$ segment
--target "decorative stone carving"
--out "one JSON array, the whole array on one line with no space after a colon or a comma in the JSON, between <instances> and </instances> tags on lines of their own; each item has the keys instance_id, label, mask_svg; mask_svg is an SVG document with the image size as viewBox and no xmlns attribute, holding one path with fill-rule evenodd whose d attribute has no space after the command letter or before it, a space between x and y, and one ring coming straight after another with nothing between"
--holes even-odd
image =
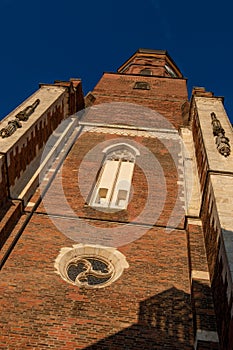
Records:
<instances>
[{"instance_id":1,"label":"decorative stone carving","mask_svg":"<svg viewBox=\"0 0 233 350\"><path fill-rule=\"evenodd\" d=\"M17 128L21 128L22 126L21 122L16 118L17 119L9 121L7 127L1 129L0 132L0 136L3 138L11 136L17 129Z\"/></svg>"},{"instance_id":2,"label":"decorative stone carving","mask_svg":"<svg viewBox=\"0 0 233 350\"><path fill-rule=\"evenodd\" d=\"M112 152L107 156L107 160L118 160L131 162L135 162L135 157L132 153L125 149L121 149Z\"/></svg>"},{"instance_id":3,"label":"decorative stone carving","mask_svg":"<svg viewBox=\"0 0 233 350\"><path fill-rule=\"evenodd\" d=\"M96 245L77 244L72 247L65 247L61 249L60 253L56 259L55 264L56 271L62 278L62 279L71 284L83 288L102 288L116 281L122 274L125 268L128 268L129 266L124 255L115 248Z\"/></svg>"},{"instance_id":4,"label":"decorative stone carving","mask_svg":"<svg viewBox=\"0 0 233 350\"><path fill-rule=\"evenodd\" d=\"M67 268L67 274L70 279L75 284L81 286L93 286L102 284L106 282L111 279L114 271L113 267L110 262L104 260L99 258L93 257L89 257L81 258L77 257L70 262Z\"/></svg>"},{"instance_id":5,"label":"decorative stone carving","mask_svg":"<svg viewBox=\"0 0 233 350\"><path fill-rule=\"evenodd\" d=\"M30 116L35 110L38 105L39 105L40 101L38 98L32 105L28 106L17 114L16 117L18 119L21 121L27 121Z\"/></svg>"},{"instance_id":6,"label":"decorative stone carving","mask_svg":"<svg viewBox=\"0 0 233 350\"><path fill-rule=\"evenodd\" d=\"M212 120L213 134L216 138L216 141L217 149L221 155L225 156L225 157L229 156L231 151L230 147L229 138L225 136L225 131L222 126L220 122L217 118L214 112L212 112L211 115Z\"/></svg>"},{"instance_id":7,"label":"decorative stone carving","mask_svg":"<svg viewBox=\"0 0 233 350\"><path fill-rule=\"evenodd\" d=\"M40 102L40 101L38 98L32 105L28 106L17 114L14 120L10 120L5 128L2 128L0 131L0 136L3 138L11 136L17 129L22 127L21 121L27 121L31 114L33 113Z\"/></svg>"}]
</instances>

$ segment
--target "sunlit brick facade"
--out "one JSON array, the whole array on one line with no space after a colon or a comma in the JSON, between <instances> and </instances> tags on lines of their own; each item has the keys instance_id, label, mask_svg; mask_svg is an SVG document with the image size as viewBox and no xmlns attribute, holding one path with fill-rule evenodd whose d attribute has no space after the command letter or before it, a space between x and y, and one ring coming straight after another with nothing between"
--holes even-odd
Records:
<instances>
[{"instance_id":1,"label":"sunlit brick facade","mask_svg":"<svg viewBox=\"0 0 233 350\"><path fill-rule=\"evenodd\" d=\"M0 236L1 279L0 286L1 322L0 349L178 349L210 349L233 350L232 302L232 247L233 161L232 154L233 130L223 106L223 100L202 88L194 88L190 102L188 98L186 80L166 51L139 49L114 73L105 73L93 90L83 97L80 79L72 79L68 82L57 81L53 84L44 84L0 123L0 195L1 213ZM38 105L32 105L39 99Z\"/></svg>"}]
</instances>

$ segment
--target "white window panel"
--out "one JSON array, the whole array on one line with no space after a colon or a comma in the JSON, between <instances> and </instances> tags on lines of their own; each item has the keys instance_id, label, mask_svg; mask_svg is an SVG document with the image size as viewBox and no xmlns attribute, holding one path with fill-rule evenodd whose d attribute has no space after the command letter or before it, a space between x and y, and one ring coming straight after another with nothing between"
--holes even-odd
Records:
<instances>
[{"instance_id":1,"label":"white window panel","mask_svg":"<svg viewBox=\"0 0 233 350\"><path fill-rule=\"evenodd\" d=\"M116 181L115 187L113 191L113 194L112 199L110 205L111 208L125 209L127 208L130 191L132 179L134 168L134 163L125 161L120 162L120 167Z\"/></svg>"},{"instance_id":2,"label":"white window panel","mask_svg":"<svg viewBox=\"0 0 233 350\"><path fill-rule=\"evenodd\" d=\"M105 160L100 172L98 178L91 196L91 199L89 203L92 207L100 207L108 209L115 209L122 210L126 209L128 204L133 173L136 156L140 155L139 151L132 146L124 143L119 144L115 144L108 147L102 152L105 153Z\"/></svg>"},{"instance_id":3,"label":"white window panel","mask_svg":"<svg viewBox=\"0 0 233 350\"><path fill-rule=\"evenodd\" d=\"M91 200L91 205L96 206L108 207L111 199L113 190L117 176L119 164L119 161L107 160L103 166L102 171L99 178L99 182L98 182L94 192L93 200Z\"/></svg>"}]
</instances>

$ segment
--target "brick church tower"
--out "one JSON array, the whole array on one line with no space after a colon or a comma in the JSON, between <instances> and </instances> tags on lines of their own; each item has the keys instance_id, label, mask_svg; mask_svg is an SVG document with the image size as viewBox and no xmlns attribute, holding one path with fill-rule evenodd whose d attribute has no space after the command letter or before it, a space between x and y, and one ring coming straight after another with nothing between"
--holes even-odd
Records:
<instances>
[{"instance_id":1,"label":"brick church tower","mask_svg":"<svg viewBox=\"0 0 233 350\"><path fill-rule=\"evenodd\" d=\"M194 88L190 102L187 95L186 79L166 51L140 49L114 73L105 73L94 89L84 99L80 79L72 79L68 82L57 81L53 84L42 84L37 91L5 118L0 125L0 201L1 209L0 242L1 273L0 292L1 318L0 349L142 349L212 349L233 350L232 302L232 283L233 241L232 236L233 160L231 150L233 139L233 131L223 106L223 100L202 88Z\"/></svg>"}]
</instances>

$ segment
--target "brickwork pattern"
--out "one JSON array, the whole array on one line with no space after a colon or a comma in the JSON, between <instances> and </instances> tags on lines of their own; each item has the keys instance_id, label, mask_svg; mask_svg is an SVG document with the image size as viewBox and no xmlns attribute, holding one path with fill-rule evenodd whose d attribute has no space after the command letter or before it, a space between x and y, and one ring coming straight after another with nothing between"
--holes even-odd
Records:
<instances>
[{"instance_id":1,"label":"brickwork pattern","mask_svg":"<svg viewBox=\"0 0 233 350\"><path fill-rule=\"evenodd\" d=\"M7 180L6 167L6 163L4 155L0 155L0 208L2 209L6 203L8 195L7 187Z\"/></svg>"},{"instance_id":2,"label":"brickwork pattern","mask_svg":"<svg viewBox=\"0 0 233 350\"><path fill-rule=\"evenodd\" d=\"M21 201L13 200L8 200L4 207L0 212L0 250L10 235L12 230L22 214L23 209Z\"/></svg>"},{"instance_id":3,"label":"brickwork pattern","mask_svg":"<svg viewBox=\"0 0 233 350\"><path fill-rule=\"evenodd\" d=\"M204 200L203 198L202 215L203 231L204 235L206 251L209 271L210 275L210 279L212 280L214 272L216 262L219 251L219 244L220 230L221 232L219 220L217 214L216 204L214 199L213 192L212 188L210 183L209 183L206 190Z\"/></svg>"},{"instance_id":4,"label":"brickwork pattern","mask_svg":"<svg viewBox=\"0 0 233 350\"><path fill-rule=\"evenodd\" d=\"M202 219L204 239L213 296L217 327L220 343L220 349L229 350L233 348L232 325L232 282L230 270L229 270L231 262L229 253L226 255L225 246L225 237L224 229L229 230L230 218L230 206L225 208L226 202L226 198L230 197L228 188L222 180L224 177L224 172L230 173L232 169L232 163L230 158L225 159L217 151L211 123L211 112L215 111L224 128L231 134L232 130L229 126L229 122L223 107L221 98L213 98L211 93L200 92L198 96L193 101L193 115L192 128L195 145L196 155L202 194L201 220ZM232 231L227 231L229 236ZM217 173L219 177L216 182ZM216 175L210 175L211 172ZM230 246L226 249L230 250Z\"/></svg>"},{"instance_id":5,"label":"brickwork pattern","mask_svg":"<svg viewBox=\"0 0 233 350\"><path fill-rule=\"evenodd\" d=\"M103 77L92 92L96 99L94 103L95 105L97 104L113 102L122 102L138 104L156 111L162 115L177 128L178 126L182 125L181 111L181 107L187 99L186 80L182 79L174 79L158 77L133 76L127 75L113 74L105 73ZM133 88L137 81L150 83L150 90L138 90ZM156 124L156 120L143 119L142 120L145 125L152 127ZM134 125L136 120L127 118L127 124ZM92 121L99 121L99 118Z\"/></svg>"},{"instance_id":6,"label":"brickwork pattern","mask_svg":"<svg viewBox=\"0 0 233 350\"><path fill-rule=\"evenodd\" d=\"M216 320L211 287L209 276L203 232L201 223L198 219L196 223L190 223L188 218L187 232L188 236L188 243L191 286L191 296L194 319L194 334L199 331L216 332ZM218 345L215 341L211 346L211 343L198 340L197 343L197 349L205 349L209 347L212 349L218 349Z\"/></svg>"},{"instance_id":7,"label":"brickwork pattern","mask_svg":"<svg viewBox=\"0 0 233 350\"><path fill-rule=\"evenodd\" d=\"M99 129L81 134L72 148L62 166L58 171L45 197L49 199L49 208L42 202L34 213L33 204L39 199L40 189L37 190L26 210L33 214L16 246L5 264L1 274L0 289L1 326L0 348L14 350L27 348L44 349L112 349L185 350L192 350L194 346L193 329L201 327L207 330L214 330L209 284L204 280L190 284L190 273L192 269L199 269L201 264L207 266L199 229L191 225L188 237L185 228L185 192L182 148L174 128L182 126L182 107L187 101L186 81L178 71L178 78L165 77L165 56L156 65L159 76L140 76L134 69L126 74L105 74L86 101L93 109L87 110L82 120L88 123L113 124L120 128L125 125L140 129L137 135L128 133L118 135L109 128L109 133ZM101 232L101 244L107 246L116 227L121 231L130 227L141 233L129 242L115 239L115 245L126 258L129 266L117 280L105 288L97 289L78 288L64 281L55 271L54 263L62 247L70 247L75 243L84 243L91 238L86 225ZM103 160L103 148L115 142L128 142L139 148L141 161L136 161L132 182L132 190L127 210L113 213L95 210L88 205L90 196ZM57 124L48 127L44 124L39 125L33 147L41 148L52 131L65 115L76 109L78 102L74 87L81 88L79 83L56 82L64 92L62 109L58 109L48 120L55 118ZM29 141L25 133L25 146L10 155L11 177L9 182L13 184L35 155L26 145ZM162 131L167 137L143 135L147 128L167 129ZM203 155L197 153L202 185L204 181ZM69 208L64 210L58 186L60 182ZM137 81L149 83L149 90L133 89ZM26 219L23 215L10 236L15 237ZM151 194L151 203L144 218L139 217L146 205ZM165 230L173 216L174 227L171 231ZM196 141L196 148L204 149L199 135ZM75 233L75 241L68 237L67 233L72 228ZM148 150L155 157L156 163L148 161ZM207 344L199 342L197 350L205 350ZM82 166L86 171L86 176L80 179ZM144 59L136 64L147 65L148 61ZM196 137L199 126L194 124L194 133ZM211 246L212 242L206 235L207 246ZM50 174L58 169L51 167ZM210 248L206 254L212 257ZM55 226L55 217L60 226ZM105 110L99 107L105 103ZM169 150L174 150L173 158ZM48 173L44 181L49 181ZM214 349L214 344L208 344ZM113 116L113 103L115 108Z\"/></svg>"},{"instance_id":8,"label":"brickwork pattern","mask_svg":"<svg viewBox=\"0 0 233 350\"><path fill-rule=\"evenodd\" d=\"M79 289L63 281L60 276L54 273L54 262L61 247L72 246L73 242L57 231L47 215L34 215L11 256L2 270L0 291L2 323L2 327L0 345L2 349L20 349L28 347L44 349L48 348L59 349L83 349L103 341L105 345L98 345L100 349L114 348L116 344L122 348L133 349L132 343L136 349L143 345L146 349L179 349L192 349L192 325L191 308L189 301L188 259L186 248L186 236L184 232L176 230L168 234L161 228L155 228L150 230L138 240L119 249L126 256L129 266L118 280L109 286L98 290ZM115 226L111 222L108 227Z\"/></svg>"},{"instance_id":9,"label":"brickwork pattern","mask_svg":"<svg viewBox=\"0 0 233 350\"><path fill-rule=\"evenodd\" d=\"M141 228L145 234L137 240L118 249L126 256L129 266L118 280L108 287L100 290L91 290L79 289L66 283L54 271L54 262L61 247L72 246L73 242L57 231L51 222L42 204L37 211L7 262L2 273L4 283L1 287L2 303L6 312L3 322L2 348L9 346L15 349L25 347L74 349L97 348L102 349L117 348L134 349L142 346L148 349L192 349L193 340L192 333L192 320L188 271L188 263L186 234L184 230L175 230L169 233L160 226L149 229ZM119 221L132 220L143 207L147 196L147 183L142 169L136 165L133 181L133 198L126 213L112 215L98 212L85 205L85 200L80 193L78 178L79 167L88 151L99 144L120 139L117 135L85 132L79 138L66 159L60 173L63 178L63 185L67 200L76 214L83 217L90 225L110 229L121 225ZM179 153L174 161L163 142L155 138L121 137L121 141L135 141L150 150L161 164L166 182L167 198L159 219L159 225L165 225L174 207L179 192L177 184L178 178ZM89 161L84 164L90 170L86 185L90 190L103 157L100 151L99 160L95 153ZM51 185L53 202L51 214L60 215L64 231L70 225L74 225L74 220L65 219L66 212L59 212L57 194ZM165 142L166 146L180 147L173 138L168 137ZM79 238L85 240L85 233L80 225ZM151 174L157 171L148 164L147 171ZM153 207L148 220L153 221ZM38 197L38 192L30 201L35 202ZM161 191L159 182L155 191ZM104 235L102 244L108 242ZM15 323L15 313L17 317L17 327ZM9 287L11 292L9 297Z\"/></svg>"},{"instance_id":10,"label":"brickwork pattern","mask_svg":"<svg viewBox=\"0 0 233 350\"><path fill-rule=\"evenodd\" d=\"M8 166L9 182L10 186L14 186L16 179L20 178L22 173L37 155L38 151L40 151L48 139L51 134L56 128L64 117L64 107L57 106L53 112L49 111L44 121L40 120L39 123L35 125L35 132L32 131L30 137L27 138L23 144L20 150L18 146L14 149L9 152L8 157Z\"/></svg>"},{"instance_id":11,"label":"brickwork pattern","mask_svg":"<svg viewBox=\"0 0 233 350\"><path fill-rule=\"evenodd\" d=\"M207 169L209 168L208 163L206 152L201 132L200 124L199 122L197 113L195 113L194 116L192 124L192 130L195 148L197 164L200 182L201 190L203 192L205 184L207 173Z\"/></svg>"},{"instance_id":12,"label":"brickwork pattern","mask_svg":"<svg viewBox=\"0 0 233 350\"><path fill-rule=\"evenodd\" d=\"M206 193L203 205L202 216L203 227L209 270L210 274L215 310L217 321L218 332L220 339L220 343L221 349L232 350L232 333L230 326L232 321L231 310L233 301L231 292L229 299L229 290L230 286L228 286L229 281L226 269L226 257L223 262L221 254L225 257L224 248L219 220L217 214L216 204L211 190L211 186L209 183L209 189ZM223 251L219 248L222 247Z\"/></svg>"},{"instance_id":13,"label":"brickwork pattern","mask_svg":"<svg viewBox=\"0 0 233 350\"><path fill-rule=\"evenodd\" d=\"M132 137L126 136L120 138L116 135L110 134L94 133L84 132L73 147L62 168L57 176L49 191L49 208L51 214L64 215L71 215L64 212L64 207L56 205L61 201L60 192L56 189L62 175L62 187L66 198L75 215L86 218L125 222L137 221L137 217L145 206L148 199L148 180L153 184L154 189L150 196L153 205L147 212L144 222L139 222L145 224L166 226L173 215L174 221L179 228L184 228L184 205L183 194L184 188L182 183L178 184L180 170L178 170L180 145L178 140L174 142L173 138L160 141L159 139L153 138ZM130 142L136 147L144 146L139 151L143 153L138 157L144 158L148 157L147 150L151 152L161 167L162 173L156 167L156 163L152 164L145 162L144 170L136 163L132 184L132 195L127 210L120 211L113 213L108 213L94 209L88 205L88 199L95 183L97 175L101 167L103 160L103 149L113 141L118 142ZM177 148L176 159L172 158L168 150L169 147ZM44 212L49 209L43 208L43 202L37 209L38 212ZM86 154L92 149L96 150L87 158L85 158ZM85 171L83 176L80 168L80 164ZM72 181L70 181L70 174L72 173ZM173 212L175 205L177 205L176 210ZM158 218L155 223L156 216ZM146 179L145 170L147 175Z\"/></svg>"},{"instance_id":14,"label":"brickwork pattern","mask_svg":"<svg viewBox=\"0 0 233 350\"><path fill-rule=\"evenodd\" d=\"M70 81L65 82L63 81L55 81L54 85L55 85L68 88L68 100L67 102L68 106L67 115L70 116L74 114L78 111L83 109L84 107L84 100L81 81L80 79L72 79L71 77Z\"/></svg>"},{"instance_id":15,"label":"brickwork pattern","mask_svg":"<svg viewBox=\"0 0 233 350\"><path fill-rule=\"evenodd\" d=\"M220 339L221 349L231 350L233 347L233 333L232 328L233 320L232 316L231 311L233 304L233 297L232 292L229 298L227 298L228 290L228 280L226 274L224 276L224 270L225 268L222 257L218 257L215 264L215 268L212 285L213 287L213 295L215 304L215 308L217 317L217 321L218 331Z\"/></svg>"},{"instance_id":16,"label":"brickwork pattern","mask_svg":"<svg viewBox=\"0 0 233 350\"><path fill-rule=\"evenodd\" d=\"M192 224L188 224L187 230L188 238L188 245L190 261L190 273L194 270L208 272L208 268L206 256L204 239L203 235L203 231L201 225L190 223Z\"/></svg>"}]
</instances>

